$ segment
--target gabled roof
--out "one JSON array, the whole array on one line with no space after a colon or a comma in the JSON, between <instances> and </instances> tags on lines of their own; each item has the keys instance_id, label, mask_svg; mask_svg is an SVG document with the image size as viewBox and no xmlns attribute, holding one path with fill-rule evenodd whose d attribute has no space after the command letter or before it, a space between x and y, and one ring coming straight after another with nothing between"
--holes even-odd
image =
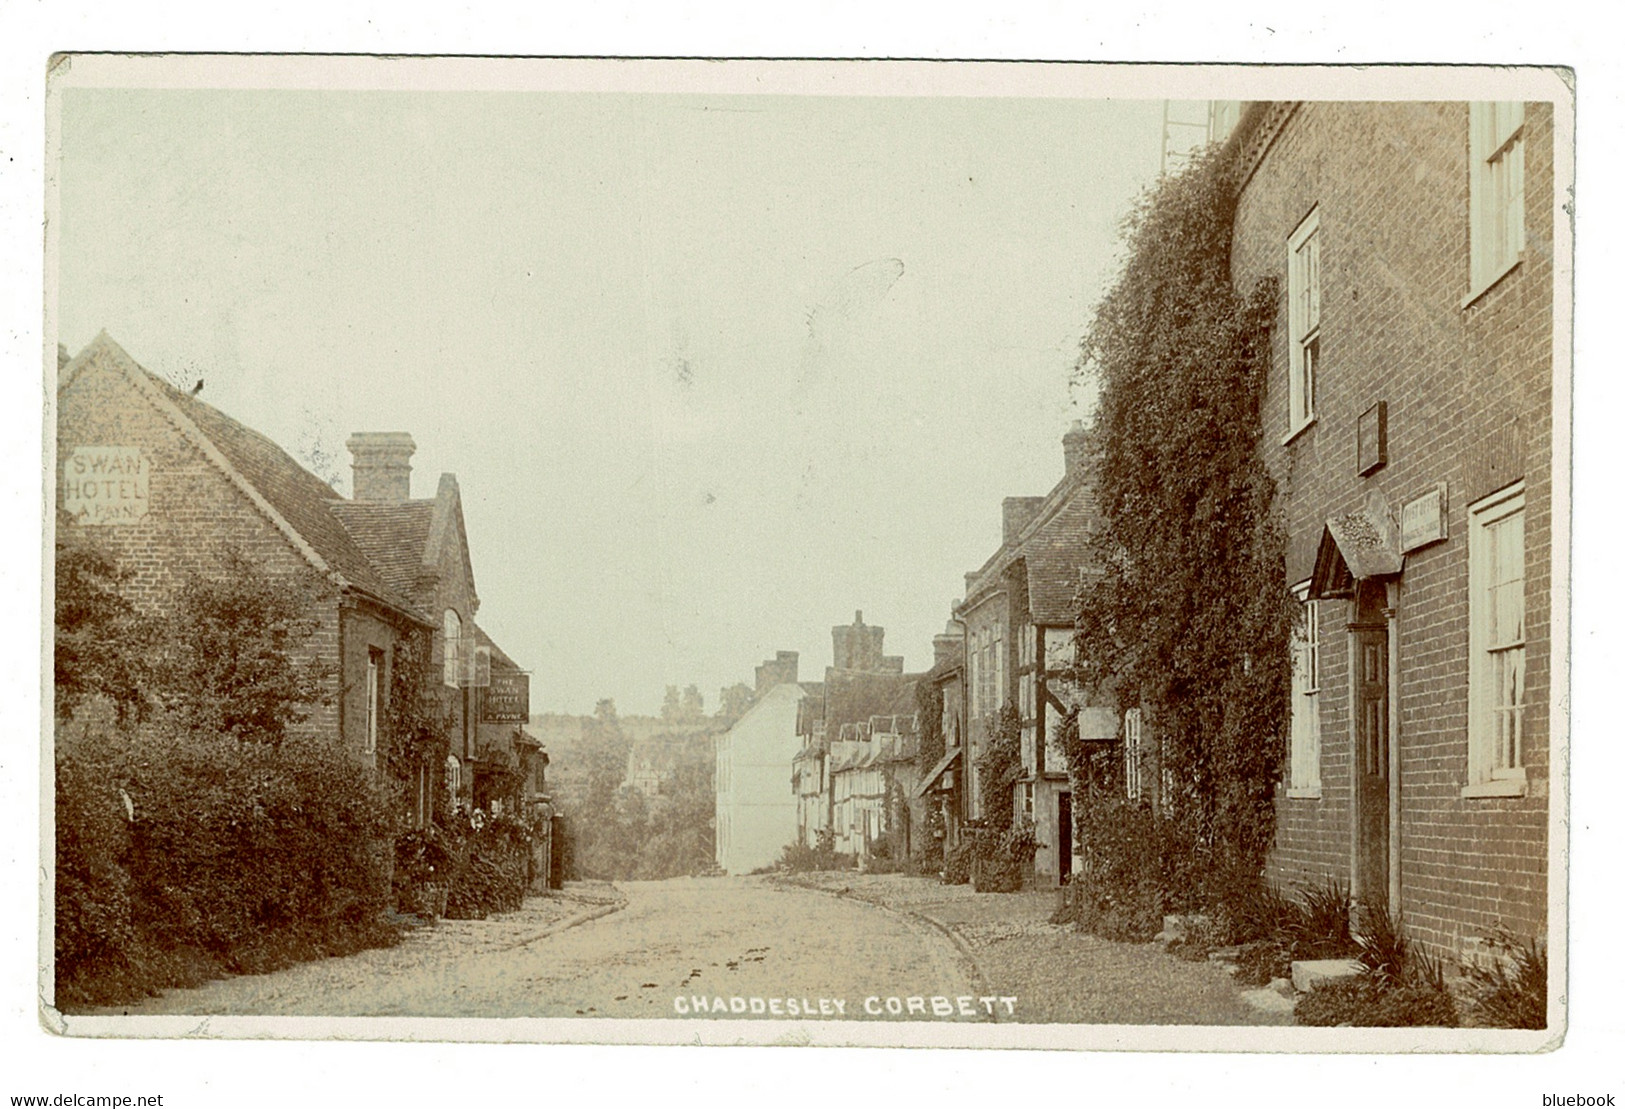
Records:
<instances>
[{"instance_id":1,"label":"gabled roof","mask_svg":"<svg viewBox=\"0 0 1625 1109\"><path fill-rule=\"evenodd\" d=\"M495 643L484 629L476 625L475 634L477 645L488 648L491 653L491 664L493 669L519 671L523 669Z\"/></svg>"},{"instance_id":2,"label":"gabled roof","mask_svg":"<svg viewBox=\"0 0 1625 1109\"><path fill-rule=\"evenodd\" d=\"M1374 494L1361 510L1328 518L1320 541L1308 595L1311 600L1350 596L1357 581L1395 575L1402 572L1404 564L1397 525L1380 494Z\"/></svg>"},{"instance_id":3,"label":"gabled roof","mask_svg":"<svg viewBox=\"0 0 1625 1109\"><path fill-rule=\"evenodd\" d=\"M1028 600L1033 622L1041 627L1072 626L1076 618L1076 598L1082 573L1091 568L1090 537L1095 528L1098 512L1093 490L1085 483L1071 483L1055 511L1044 519L1032 534L1023 540L1022 549L1027 565Z\"/></svg>"},{"instance_id":4,"label":"gabled roof","mask_svg":"<svg viewBox=\"0 0 1625 1109\"><path fill-rule=\"evenodd\" d=\"M442 565L446 547L453 542L457 544L457 554L461 561L471 595L477 596L470 554L468 548L466 527L461 507L460 491L454 474L442 473L433 505L424 557L427 564L437 567Z\"/></svg>"},{"instance_id":5,"label":"gabled roof","mask_svg":"<svg viewBox=\"0 0 1625 1109\"><path fill-rule=\"evenodd\" d=\"M1024 561L1030 605L1035 623L1044 626L1070 626L1075 618L1073 603L1080 582L1079 573L1089 565L1088 539L1098 510L1092 487L1084 477L1068 473L1056 484L1031 519L1012 542L1003 543L979 570L967 575L966 606L1002 582L1005 570Z\"/></svg>"},{"instance_id":6,"label":"gabled roof","mask_svg":"<svg viewBox=\"0 0 1625 1109\"><path fill-rule=\"evenodd\" d=\"M839 737L845 724L868 724L874 716L912 715L916 710L914 687L921 675L834 669L826 670L824 709L824 719L827 735Z\"/></svg>"},{"instance_id":7,"label":"gabled roof","mask_svg":"<svg viewBox=\"0 0 1625 1109\"><path fill-rule=\"evenodd\" d=\"M435 501L427 499L387 502L356 501L340 499L330 503L329 510L335 514L388 585L404 595L412 595L425 568L425 555Z\"/></svg>"},{"instance_id":8,"label":"gabled roof","mask_svg":"<svg viewBox=\"0 0 1625 1109\"><path fill-rule=\"evenodd\" d=\"M103 331L62 370L58 392L65 391L93 364L121 373L166 416L231 481L316 569L332 576L336 584L362 592L418 621L428 622L407 597L392 589L330 509L342 499L327 483L304 468L273 441L191 395L180 391L143 368Z\"/></svg>"}]
</instances>

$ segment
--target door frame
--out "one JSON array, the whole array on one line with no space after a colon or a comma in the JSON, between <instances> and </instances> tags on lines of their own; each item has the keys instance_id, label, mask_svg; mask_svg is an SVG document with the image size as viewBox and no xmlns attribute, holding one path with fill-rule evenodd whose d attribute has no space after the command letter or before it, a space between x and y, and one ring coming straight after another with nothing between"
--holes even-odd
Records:
<instances>
[{"instance_id":1,"label":"door frame","mask_svg":"<svg viewBox=\"0 0 1625 1109\"><path fill-rule=\"evenodd\" d=\"M1387 904L1391 919L1400 920L1402 910L1400 790L1401 742L1399 620L1401 585L1397 576L1381 582L1386 594L1381 612L1386 627L1387 643L1388 789L1387 822ZM1359 581L1348 601L1348 622L1346 648L1348 697L1346 710L1349 758L1349 889L1351 913L1355 910L1364 891L1360 889L1360 816L1358 780L1359 744L1357 703L1359 688L1358 649Z\"/></svg>"}]
</instances>

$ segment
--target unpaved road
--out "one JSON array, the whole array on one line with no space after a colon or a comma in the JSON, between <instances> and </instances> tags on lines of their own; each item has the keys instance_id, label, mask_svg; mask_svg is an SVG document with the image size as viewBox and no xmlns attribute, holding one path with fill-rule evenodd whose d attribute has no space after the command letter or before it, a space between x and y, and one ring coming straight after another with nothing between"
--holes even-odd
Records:
<instances>
[{"instance_id":1,"label":"unpaved road","mask_svg":"<svg viewBox=\"0 0 1625 1109\"><path fill-rule=\"evenodd\" d=\"M867 903L751 878L705 878L651 882L571 884L564 897L534 898L522 910L480 922L445 922L413 931L401 945L256 976L243 976L175 992L105 1013L360 1016L669 1018L700 1008L710 1017L721 1001L728 1017L792 1017L809 1005L820 1019L875 1019L863 1003L885 1015L887 999L897 996L907 1018L908 998L973 996L971 967L948 938L922 921ZM608 910L624 898L624 908L560 930L573 917Z\"/></svg>"},{"instance_id":2,"label":"unpaved road","mask_svg":"<svg viewBox=\"0 0 1625 1109\"><path fill-rule=\"evenodd\" d=\"M664 1018L928 1020L1070 1023L1230 1025L1288 1023L1291 1017L1254 1011L1219 967L1179 961L1152 946L1115 944L1048 923L1053 893L983 894L926 879L842 873L784 877L732 877L620 883L573 883L560 895L531 899L520 911L477 922L447 921L412 931L399 946L297 966L273 974L226 979L103 1014Z\"/></svg>"}]
</instances>

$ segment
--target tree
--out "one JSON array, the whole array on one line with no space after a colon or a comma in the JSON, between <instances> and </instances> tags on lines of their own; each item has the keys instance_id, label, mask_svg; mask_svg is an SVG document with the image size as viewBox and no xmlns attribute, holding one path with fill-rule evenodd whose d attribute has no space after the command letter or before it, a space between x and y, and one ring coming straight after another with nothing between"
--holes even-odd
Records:
<instances>
[{"instance_id":1,"label":"tree","mask_svg":"<svg viewBox=\"0 0 1625 1109\"><path fill-rule=\"evenodd\" d=\"M1260 453L1260 414L1276 291L1269 281L1241 296L1231 285L1230 254L1236 186L1232 156L1212 151L1158 185L1128 220L1129 256L1118 282L1100 304L1085 339L1079 364L1097 377L1101 394L1093 434L1096 493L1105 524L1094 544L1101 573L1085 582L1079 598L1078 677L1089 689L1112 693L1122 708L1141 707L1156 746L1161 809L1213 865L1259 871L1273 834L1273 793L1284 745L1289 682L1290 597L1285 588L1283 532L1273 510L1274 484Z\"/></svg>"},{"instance_id":2,"label":"tree","mask_svg":"<svg viewBox=\"0 0 1625 1109\"><path fill-rule=\"evenodd\" d=\"M685 723L696 723L704 719L704 699L696 685L690 684L680 692L676 685L667 685L661 711L661 718L663 722L674 724Z\"/></svg>"},{"instance_id":3,"label":"tree","mask_svg":"<svg viewBox=\"0 0 1625 1109\"><path fill-rule=\"evenodd\" d=\"M744 683L736 683L721 691L718 717L729 721L736 720L747 712L755 700L755 694L751 687Z\"/></svg>"},{"instance_id":4,"label":"tree","mask_svg":"<svg viewBox=\"0 0 1625 1109\"><path fill-rule=\"evenodd\" d=\"M195 731L276 744L308 717L312 706L328 700L329 671L313 657L301 658L305 643L319 626L312 600L322 585L310 575L272 575L239 552L226 551L218 573L194 573L180 588L159 666L160 697L185 727Z\"/></svg>"},{"instance_id":5,"label":"tree","mask_svg":"<svg viewBox=\"0 0 1625 1109\"><path fill-rule=\"evenodd\" d=\"M84 538L59 536L56 543L56 579L54 645L55 708L58 715L67 719L85 699L99 695L111 701L121 721L144 715L149 706L153 676L147 663L158 633L156 622L139 612L120 591L130 577L109 552Z\"/></svg>"}]
</instances>

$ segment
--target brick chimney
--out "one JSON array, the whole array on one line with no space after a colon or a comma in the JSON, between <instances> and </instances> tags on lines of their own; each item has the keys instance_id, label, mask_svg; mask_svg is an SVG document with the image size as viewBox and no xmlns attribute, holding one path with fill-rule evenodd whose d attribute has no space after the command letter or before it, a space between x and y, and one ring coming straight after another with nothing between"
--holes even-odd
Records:
<instances>
[{"instance_id":1,"label":"brick chimney","mask_svg":"<svg viewBox=\"0 0 1625 1109\"><path fill-rule=\"evenodd\" d=\"M934 666L942 666L957 659L961 652L963 641L960 633L956 628L954 621L949 621L942 632L933 637Z\"/></svg>"},{"instance_id":2,"label":"brick chimney","mask_svg":"<svg viewBox=\"0 0 1625 1109\"><path fill-rule=\"evenodd\" d=\"M1021 531L1034 517L1044 502L1044 497L1007 497L1002 501L1003 517L1003 543L1007 546L1014 544Z\"/></svg>"},{"instance_id":3,"label":"brick chimney","mask_svg":"<svg viewBox=\"0 0 1625 1109\"><path fill-rule=\"evenodd\" d=\"M1085 429L1081 420L1074 420L1070 428L1062 438L1066 475L1070 478L1081 473L1087 465L1090 439L1089 434Z\"/></svg>"},{"instance_id":4,"label":"brick chimney","mask_svg":"<svg viewBox=\"0 0 1625 1109\"><path fill-rule=\"evenodd\" d=\"M402 432L357 432L348 439L346 445L352 456L352 496L354 500L377 502L402 502L410 498L411 457L415 451L415 443L409 434Z\"/></svg>"},{"instance_id":5,"label":"brick chimney","mask_svg":"<svg viewBox=\"0 0 1625 1109\"><path fill-rule=\"evenodd\" d=\"M798 651L777 651L774 659L766 660L756 667L755 674L757 696L780 684L795 684L798 679Z\"/></svg>"},{"instance_id":6,"label":"brick chimney","mask_svg":"<svg viewBox=\"0 0 1625 1109\"><path fill-rule=\"evenodd\" d=\"M864 625L861 610L857 610L852 624L832 628L834 668L873 672L883 669L883 653L884 627Z\"/></svg>"}]
</instances>

